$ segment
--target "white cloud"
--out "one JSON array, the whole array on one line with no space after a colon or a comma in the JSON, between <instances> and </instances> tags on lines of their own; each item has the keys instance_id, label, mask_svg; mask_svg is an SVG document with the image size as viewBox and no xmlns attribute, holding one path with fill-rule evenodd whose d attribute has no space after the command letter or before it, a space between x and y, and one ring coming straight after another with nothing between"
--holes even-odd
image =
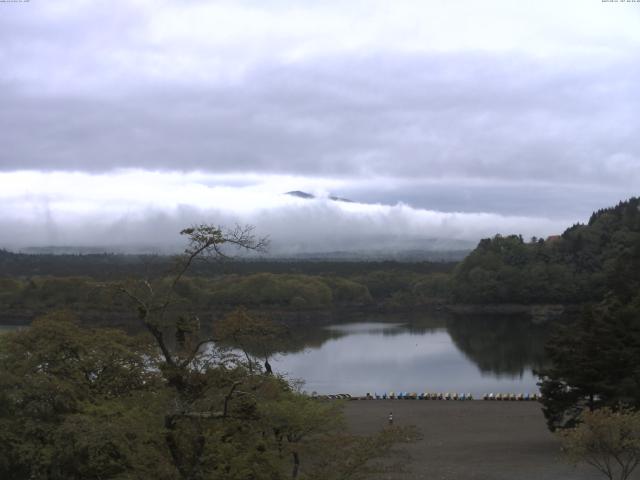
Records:
<instances>
[{"instance_id":1,"label":"white cloud","mask_svg":"<svg viewBox=\"0 0 640 480\"><path fill-rule=\"evenodd\" d=\"M261 235L269 235L272 240L272 252L277 254L345 250L434 249L433 239L474 240L499 233L521 233L527 235L545 235L559 231L562 222L542 218L509 216L487 213L468 213L446 212L414 208L401 203L392 205L331 201L326 195L345 182L326 179L281 176L237 178L233 176L217 176L203 173L155 172L134 170L98 175L63 172L44 173L29 171L0 173L0 243L11 248L44 245L95 245L116 247L139 245L170 249L179 244L178 231L192 223L217 223L229 226L236 222L254 224ZM283 194L289 189L312 187L319 198L309 200ZM434 248L446 248L446 244L439 243Z\"/></svg>"}]
</instances>

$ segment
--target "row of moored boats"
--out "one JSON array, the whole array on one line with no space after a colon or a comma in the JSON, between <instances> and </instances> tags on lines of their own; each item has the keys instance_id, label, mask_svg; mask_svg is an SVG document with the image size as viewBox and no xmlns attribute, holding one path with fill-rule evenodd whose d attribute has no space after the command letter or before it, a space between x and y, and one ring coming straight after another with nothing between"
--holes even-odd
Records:
<instances>
[{"instance_id":1,"label":"row of moored boats","mask_svg":"<svg viewBox=\"0 0 640 480\"><path fill-rule=\"evenodd\" d=\"M376 400L385 399L407 399L430 400L474 400L474 396L470 393L453 393L447 392L431 393L425 392L421 393L411 392L394 392L377 394L367 393L364 399L372 399ZM491 401L536 401L540 399L540 395L536 393L531 394L529 393L488 393L481 396L482 400Z\"/></svg>"},{"instance_id":2,"label":"row of moored boats","mask_svg":"<svg viewBox=\"0 0 640 480\"><path fill-rule=\"evenodd\" d=\"M346 393L327 395L313 395L314 398L333 400L384 400L388 399L395 400L451 400L458 401L475 400L474 396L470 393L431 393L425 392L421 393L413 392L386 392L381 394L375 393L374 394L368 393L363 397L354 397ZM536 393L531 394L527 393L489 393L481 396L481 399L487 401L536 401L540 400L540 395Z\"/></svg>"}]
</instances>

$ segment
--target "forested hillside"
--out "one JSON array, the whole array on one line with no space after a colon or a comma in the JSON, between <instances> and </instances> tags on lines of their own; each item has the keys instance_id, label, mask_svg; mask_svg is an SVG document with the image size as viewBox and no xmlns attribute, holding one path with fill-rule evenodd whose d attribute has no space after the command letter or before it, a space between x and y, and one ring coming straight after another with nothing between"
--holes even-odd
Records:
<instances>
[{"instance_id":1,"label":"forested hillside","mask_svg":"<svg viewBox=\"0 0 640 480\"><path fill-rule=\"evenodd\" d=\"M446 302L448 297L449 279L453 264L424 262L406 265L394 262L290 262L235 262L211 264L207 262L194 264L193 275L183 278L175 293L181 305L203 312L225 312L241 305L250 309L290 312L328 310L343 308L405 308L420 305ZM142 261L140 257L106 256L66 256L59 258L49 255L16 255L5 252L4 258L11 262L14 275L0 274L0 317L3 323L27 323L39 314L63 308L82 313L84 318L94 321L111 323L115 318L124 323L134 319L124 297L117 293L120 286L136 279L146 279L153 288L162 288L161 272L169 270L169 258L159 257L153 262ZM75 275L51 274L51 272L64 272L64 257L71 259L67 272ZM35 275L24 272L40 272Z\"/></svg>"},{"instance_id":2,"label":"forested hillside","mask_svg":"<svg viewBox=\"0 0 640 480\"><path fill-rule=\"evenodd\" d=\"M638 288L640 272L640 199L632 198L613 207L602 209L594 213L587 224L577 224L567 229L562 235L541 239L532 238L526 242L520 235L498 236L482 240L476 249L456 267L452 284L453 301L464 303L578 303L601 300L611 288L629 293Z\"/></svg>"},{"instance_id":3,"label":"forested hillside","mask_svg":"<svg viewBox=\"0 0 640 480\"><path fill-rule=\"evenodd\" d=\"M585 279L580 297L591 301L583 307L582 315L567 325L558 325L546 347L548 366L539 372L545 417L551 429L575 426L580 420L579 414L584 409L592 410L603 407L617 409L625 407L637 410L640 406L640 277L640 216L638 199L632 199L613 208L601 210L593 214L588 225L574 226L566 231L559 245L564 248L566 265Z\"/></svg>"}]
</instances>

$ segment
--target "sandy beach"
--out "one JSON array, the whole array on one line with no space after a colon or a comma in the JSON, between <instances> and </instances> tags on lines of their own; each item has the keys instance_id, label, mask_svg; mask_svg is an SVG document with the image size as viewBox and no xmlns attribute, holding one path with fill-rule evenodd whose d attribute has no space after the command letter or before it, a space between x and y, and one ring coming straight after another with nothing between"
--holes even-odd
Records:
<instances>
[{"instance_id":1,"label":"sandy beach","mask_svg":"<svg viewBox=\"0 0 640 480\"><path fill-rule=\"evenodd\" d=\"M377 477L388 479L423 479L448 480L461 479L484 480L594 480L602 478L595 470L586 466L576 468L563 461L558 442L546 427L540 405L536 402L379 400L378 400L349 401L346 407L346 416L351 430L356 433L371 433L386 426L389 412L393 412L394 425L416 425L424 437L416 443L403 446L396 460L408 457L406 473L386 474Z\"/></svg>"}]
</instances>

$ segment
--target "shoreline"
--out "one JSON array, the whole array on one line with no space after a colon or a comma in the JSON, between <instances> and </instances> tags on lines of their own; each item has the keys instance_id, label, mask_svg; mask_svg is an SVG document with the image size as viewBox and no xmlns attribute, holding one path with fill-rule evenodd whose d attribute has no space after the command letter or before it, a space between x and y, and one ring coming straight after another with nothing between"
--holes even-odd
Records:
<instances>
[{"instance_id":1,"label":"shoreline","mask_svg":"<svg viewBox=\"0 0 640 480\"><path fill-rule=\"evenodd\" d=\"M448 401L407 402L392 400L346 402L345 415L349 430L356 434L371 434L388 427L388 413L392 412L395 427L415 425L423 436L418 442L396 446L391 462L398 462L405 467L406 472L394 472L372 477L393 480L435 479L442 480L468 479L473 480L597 480L601 478L596 471L585 466L573 467L562 458L559 441L547 429L540 405L536 402Z\"/></svg>"}]
</instances>

